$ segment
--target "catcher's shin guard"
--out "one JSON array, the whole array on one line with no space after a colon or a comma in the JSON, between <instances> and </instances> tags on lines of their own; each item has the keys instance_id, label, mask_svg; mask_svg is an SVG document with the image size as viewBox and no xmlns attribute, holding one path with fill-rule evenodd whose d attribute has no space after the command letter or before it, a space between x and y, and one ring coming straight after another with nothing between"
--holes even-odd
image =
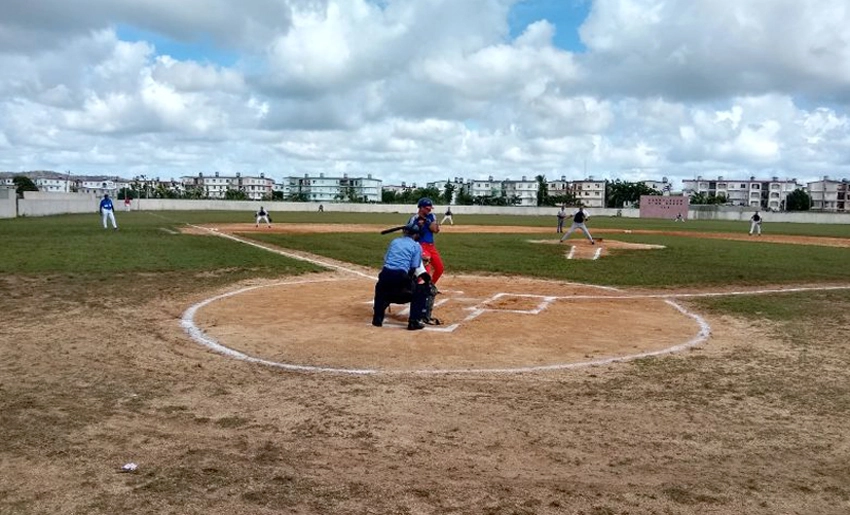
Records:
<instances>
[{"instance_id":1,"label":"catcher's shin guard","mask_svg":"<svg viewBox=\"0 0 850 515\"><path fill-rule=\"evenodd\" d=\"M441 321L438 319L432 316L432 312L436 295L439 293L436 287L433 283L431 283L422 286L427 286L425 314L423 321L427 324L434 325L441 325Z\"/></svg>"}]
</instances>

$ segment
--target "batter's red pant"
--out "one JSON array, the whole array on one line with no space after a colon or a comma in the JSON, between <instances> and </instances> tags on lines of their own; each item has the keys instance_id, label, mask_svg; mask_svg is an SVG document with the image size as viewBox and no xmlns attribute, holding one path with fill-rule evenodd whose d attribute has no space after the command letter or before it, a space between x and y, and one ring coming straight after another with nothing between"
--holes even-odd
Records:
<instances>
[{"instance_id":1,"label":"batter's red pant","mask_svg":"<svg viewBox=\"0 0 850 515\"><path fill-rule=\"evenodd\" d=\"M436 284L443 273L444 267L440 254L433 243L428 243L420 242L423 252L431 255L431 270L430 274L432 278L432 283Z\"/></svg>"}]
</instances>

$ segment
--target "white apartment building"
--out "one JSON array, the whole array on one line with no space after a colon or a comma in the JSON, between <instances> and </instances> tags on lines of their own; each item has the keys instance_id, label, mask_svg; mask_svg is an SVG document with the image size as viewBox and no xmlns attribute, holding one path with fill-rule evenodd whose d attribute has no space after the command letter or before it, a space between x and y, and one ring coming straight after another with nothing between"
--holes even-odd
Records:
<instances>
[{"instance_id":1,"label":"white apartment building","mask_svg":"<svg viewBox=\"0 0 850 515\"><path fill-rule=\"evenodd\" d=\"M791 192L801 187L795 179L783 180L773 176L771 180L760 180L752 176L748 179L732 179L728 180L721 176L716 179L707 179L699 176L694 180L683 180L683 190L686 195L697 193L704 193L716 196L723 194L727 200L726 205L739 206L777 211L784 210L786 197Z\"/></svg>"},{"instance_id":2,"label":"white apartment building","mask_svg":"<svg viewBox=\"0 0 850 515\"><path fill-rule=\"evenodd\" d=\"M485 180L479 179L472 179L467 181L463 186L464 192L472 197L499 197L502 193L502 186L500 181L496 181L493 176L489 176L489 178Z\"/></svg>"},{"instance_id":3,"label":"white apartment building","mask_svg":"<svg viewBox=\"0 0 850 515\"><path fill-rule=\"evenodd\" d=\"M76 183L77 191L83 193L90 193L99 196L106 194L115 195L119 188L120 179L116 178L99 176L93 176L89 177L83 177L76 179Z\"/></svg>"},{"instance_id":4,"label":"white apartment building","mask_svg":"<svg viewBox=\"0 0 850 515\"><path fill-rule=\"evenodd\" d=\"M665 196L669 196L673 188L671 183L667 177L663 177L661 181L653 180L649 180L641 181L641 185L642 184L656 191L661 192Z\"/></svg>"},{"instance_id":5,"label":"white apartment building","mask_svg":"<svg viewBox=\"0 0 850 515\"><path fill-rule=\"evenodd\" d=\"M570 181L567 181L565 176L561 176L559 180L547 181L547 191L550 196L563 196L569 194L571 191Z\"/></svg>"},{"instance_id":6,"label":"white apartment building","mask_svg":"<svg viewBox=\"0 0 850 515\"><path fill-rule=\"evenodd\" d=\"M444 193L448 185L452 185L453 189L453 197L451 203L454 205L457 194L462 191L464 184L463 178L458 177L441 181L430 182L426 183L426 188L433 188L438 190L442 194Z\"/></svg>"},{"instance_id":7,"label":"white apartment building","mask_svg":"<svg viewBox=\"0 0 850 515\"><path fill-rule=\"evenodd\" d=\"M65 193L72 192L76 181L70 179L67 175L64 177L57 177L53 178L43 177L36 178L34 182L40 191L48 192Z\"/></svg>"},{"instance_id":8,"label":"white apartment building","mask_svg":"<svg viewBox=\"0 0 850 515\"><path fill-rule=\"evenodd\" d=\"M308 201L319 202L348 201L350 196L370 202L381 202L382 181L374 178L369 174L365 177L349 177L347 173L340 177L326 177L324 173L320 173L318 177L307 174L302 177L285 177L283 181L284 187L283 192L285 198L291 195L298 194L305 196Z\"/></svg>"},{"instance_id":9,"label":"white apartment building","mask_svg":"<svg viewBox=\"0 0 850 515\"><path fill-rule=\"evenodd\" d=\"M572 181L570 186L572 192L575 196L577 201L583 206L589 208L605 208L606 180L596 180L591 176L584 180Z\"/></svg>"},{"instance_id":10,"label":"white apartment building","mask_svg":"<svg viewBox=\"0 0 850 515\"><path fill-rule=\"evenodd\" d=\"M822 180L807 183L808 192L811 198L812 204L811 209L818 210L836 212L850 212L850 183L848 179L836 180L830 180L828 176L824 176Z\"/></svg>"},{"instance_id":11,"label":"white apartment building","mask_svg":"<svg viewBox=\"0 0 850 515\"><path fill-rule=\"evenodd\" d=\"M502 181L501 188L507 198L509 199L517 197L519 200L518 206L526 207L531 206L537 206L537 194L539 187L538 183L535 179L528 180L526 176L522 176L522 179L517 181L511 180Z\"/></svg>"},{"instance_id":12,"label":"white apartment building","mask_svg":"<svg viewBox=\"0 0 850 515\"><path fill-rule=\"evenodd\" d=\"M271 197L275 184L273 179L266 178L264 172L258 176L244 176L239 172L232 176L223 175L215 171L213 176L206 176L200 172L197 177L184 176L179 179L183 188L198 187L203 189L206 197L213 199L224 199L228 190L238 190L244 192L250 200L260 200Z\"/></svg>"}]
</instances>

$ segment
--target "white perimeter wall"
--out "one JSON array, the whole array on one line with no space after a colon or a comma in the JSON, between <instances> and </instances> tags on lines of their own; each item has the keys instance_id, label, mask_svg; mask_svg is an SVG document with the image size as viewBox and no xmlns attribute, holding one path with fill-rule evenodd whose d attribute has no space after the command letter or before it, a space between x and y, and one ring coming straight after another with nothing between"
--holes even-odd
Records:
<instances>
[{"instance_id":1,"label":"white perimeter wall","mask_svg":"<svg viewBox=\"0 0 850 515\"><path fill-rule=\"evenodd\" d=\"M272 213L292 212L317 211L319 203L202 200L153 199L133 199L132 210L155 211L201 211L205 210L228 211L244 211L246 221L252 221L254 214L261 205ZM24 198L17 201L17 216L44 216L71 213L96 213L99 205L99 197L90 194L25 192ZM850 224L850 213L795 212L791 213L762 212L765 223L778 222L831 224ZM463 223L462 216L473 214L539 215L552 217L554 222L558 207L518 207L462 206L451 206L457 222ZM416 210L414 205L323 203L325 212L413 214ZM711 220L748 221L754 210L733 208L713 210L692 209L687 213L690 220ZM640 218L638 209L598 209L589 209L590 215L608 217L619 215L628 218ZM124 211L123 200L113 199L117 213ZM445 210L445 206L437 205L433 211L440 220ZM4 200L0 192L0 217L5 216ZM14 190L12 190L11 205L14 206Z\"/></svg>"},{"instance_id":2,"label":"white perimeter wall","mask_svg":"<svg viewBox=\"0 0 850 515\"><path fill-rule=\"evenodd\" d=\"M10 188L0 187L0 219L5 218L15 218L17 215L17 202L15 189Z\"/></svg>"}]
</instances>

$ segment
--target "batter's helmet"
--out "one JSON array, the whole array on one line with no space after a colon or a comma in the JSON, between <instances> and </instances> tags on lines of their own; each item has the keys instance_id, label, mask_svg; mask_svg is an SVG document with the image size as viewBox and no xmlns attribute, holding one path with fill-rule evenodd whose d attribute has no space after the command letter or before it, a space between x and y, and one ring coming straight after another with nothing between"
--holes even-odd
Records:
<instances>
[{"instance_id":1,"label":"batter's helmet","mask_svg":"<svg viewBox=\"0 0 850 515\"><path fill-rule=\"evenodd\" d=\"M428 207L433 207L433 204L430 198L424 197L418 201L417 208Z\"/></svg>"}]
</instances>

